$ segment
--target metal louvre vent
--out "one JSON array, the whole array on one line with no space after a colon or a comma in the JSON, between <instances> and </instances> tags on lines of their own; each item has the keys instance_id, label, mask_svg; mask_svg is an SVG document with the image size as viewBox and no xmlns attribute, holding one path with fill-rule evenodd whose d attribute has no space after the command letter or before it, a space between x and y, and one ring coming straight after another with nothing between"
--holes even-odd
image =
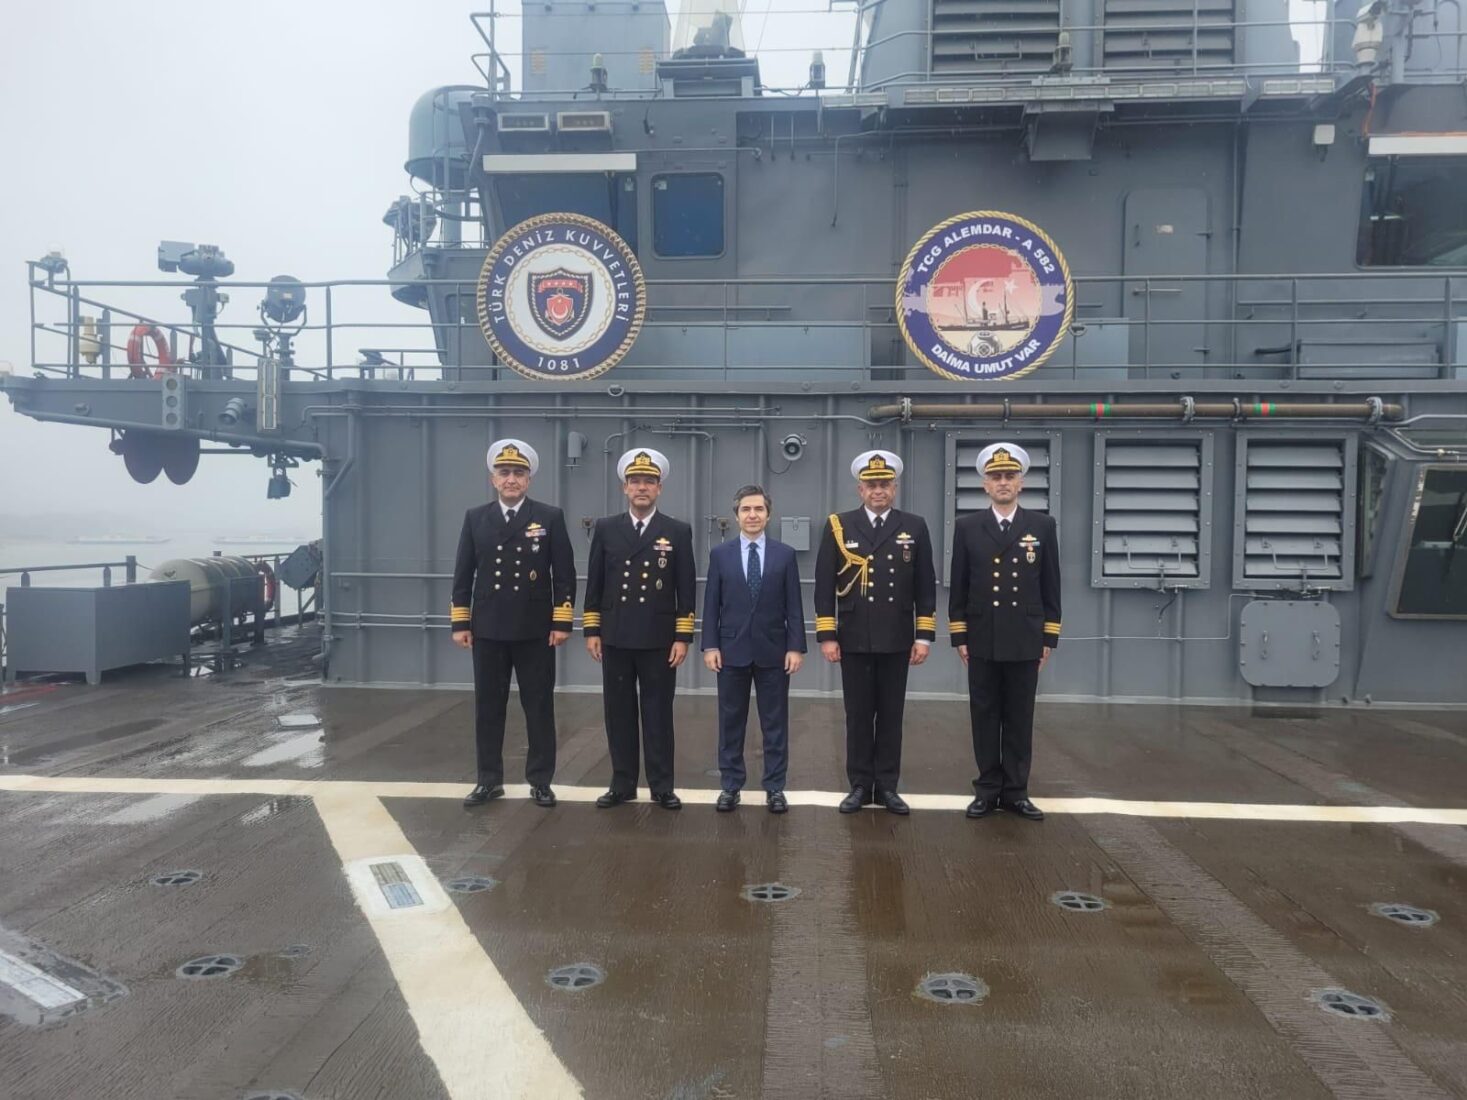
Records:
<instances>
[{"instance_id":1,"label":"metal louvre vent","mask_svg":"<svg viewBox=\"0 0 1467 1100\"><path fill-rule=\"evenodd\" d=\"M1305 586L1347 588L1353 531L1349 507L1354 489L1353 454L1350 440L1243 440L1240 447L1238 489L1242 499L1238 510L1242 518L1241 548L1234 551L1238 584L1278 588Z\"/></svg>"},{"instance_id":2,"label":"metal louvre vent","mask_svg":"<svg viewBox=\"0 0 1467 1100\"><path fill-rule=\"evenodd\" d=\"M976 460L979 453L991 440L957 440L955 447L955 468L956 472L955 519L989 507L990 503L982 484L982 476L976 469ZM1050 448L1047 440L1016 439L1012 441L1023 447L1030 457L1030 469L1024 476L1024 488L1019 501L1021 508L1049 513L1051 491Z\"/></svg>"},{"instance_id":3,"label":"metal louvre vent","mask_svg":"<svg viewBox=\"0 0 1467 1100\"><path fill-rule=\"evenodd\" d=\"M1231 65L1234 58L1234 0L1106 0L1102 39L1104 64L1107 68L1189 70Z\"/></svg>"},{"instance_id":4,"label":"metal louvre vent","mask_svg":"<svg viewBox=\"0 0 1467 1100\"><path fill-rule=\"evenodd\" d=\"M1013 72L1047 72L1053 63L1060 25L1060 0L933 0L931 69L934 75Z\"/></svg>"},{"instance_id":5,"label":"metal louvre vent","mask_svg":"<svg viewBox=\"0 0 1467 1100\"><path fill-rule=\"evenodd\" d=\"M1096 440L1095 515L1092 580L1099 585L1207 587L1210 540L1211 439L1172 439L1156 443L1101 437Z\"/></svg>"}]
</instances>

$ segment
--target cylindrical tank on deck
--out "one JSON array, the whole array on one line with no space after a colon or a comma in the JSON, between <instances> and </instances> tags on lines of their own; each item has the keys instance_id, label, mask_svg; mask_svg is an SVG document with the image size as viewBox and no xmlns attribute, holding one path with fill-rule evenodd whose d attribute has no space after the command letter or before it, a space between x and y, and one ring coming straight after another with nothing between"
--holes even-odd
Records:
<instances>
[{"instance_id":1,"label":"cylindrical tank on deck","mask_svg":"<svg viewBox=\"0 0 1467 1100\"><path fill-rule=\"evenodd\" d=\"M409 150L405 166L410 175L429 183L440 190L462 190L466 185L468 161L473 149L460 118L460 107L469 103L476 92L483 92L482 86L443 86L423 94L412 108L409 124Z\"/></svg>"},{"instance_id":2,"label":"cylindrical tank on deck","mask_svg":"<svg viewBox=\"0 0 1467 1100\"><path fill-rule=\"evenodd\" d=\"M190 622L193 626L208 621L218 622L223 618L227 584L230 580L258 576L255 565L246 558L234 556L169 560L156 567L149 576L149 581L188 581L191 587ZM231 605L235 617L248 609L237 587Z\"/></svg>"}]
</instances>

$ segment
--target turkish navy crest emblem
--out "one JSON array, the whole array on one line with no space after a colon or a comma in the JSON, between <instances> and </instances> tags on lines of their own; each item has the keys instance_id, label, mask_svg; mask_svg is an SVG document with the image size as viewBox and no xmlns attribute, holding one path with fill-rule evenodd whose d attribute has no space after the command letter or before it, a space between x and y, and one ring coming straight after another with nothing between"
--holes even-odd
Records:
<instances>
[{"instance_id":1,"label":"turkish navy crest emblem","mask_svg":"<svg viewBox=\"0 0 1467 1100\"><path fill-rule=\"evenodd\" d=\"M530 296L532 312L536 320L546 332L559 339L564 339L574 334L585 322L589 314L594 285L590 274L573 272L563 268L556 268L548 272L532 274L526 283Z\"/></svg>"},{"instance_id":2,"label":"turkish navy crest emblem","mask_svg":"<svg viewBox=\"0 0 1467 1100\"><path fill-rule=\"evenodd\" d=\"M641 329L646 309L646 288L641 268L629 245L610 227L589 217L569 212L535 216L509 229L494 243L481 270L476 291L479 326L498 361L535 380L583 380L593 378L615 366L629 352Z\"/></svg>"}]
</instances>

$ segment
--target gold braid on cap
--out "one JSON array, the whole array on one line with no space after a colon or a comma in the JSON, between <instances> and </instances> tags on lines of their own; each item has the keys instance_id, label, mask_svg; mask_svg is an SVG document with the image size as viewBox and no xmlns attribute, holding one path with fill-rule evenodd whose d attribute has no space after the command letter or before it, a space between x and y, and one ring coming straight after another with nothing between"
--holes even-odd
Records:
<instances>
[{"instance_id":1,"label":"gold braid on cap","mask_svg":"<svg viewBox=\"0 0 1467 1100\"><path fill-rule=\"evenodd\" d=\"M865 596L868 587L870 562L864 557L849 550L845 545L843 526L837 514L831 514L829 521L837 546L847 563L837 573L837 577L849 570L856 570L855 574L844 586L837 589L837 597L844 597L859 583L860 589L859 594Z\"/></svg>"},{"instance_id":2,"label":"gold braid on cap","mask_svg":"<svg viewBox=\"0 0 1467 1100\"><path fill-rule=\"evenodd\" d=\"M492 462L492 466L515 466L529 469L531 465L529 459L512 443L503 447L494 458Z\"/></svg>"},{"instance_id":3,"label":"gold braid on cap","mask_svg":"<svg viewBox=\"0 0 1467 1100\"><path fill-rule=\"evenodd\" d=\"M1009 471L1022 472L1024 467L1006 448L998 448L990 457L984 468L984 473Z\"/></svg>"},{"instance_id":4,"label":"gold braid on cap","mask_svg":"<svg viewBox=\"0 0 1467 1100\"><path fill-rule=\"evenodd\" d=\"M623 474L623 478L638 475L654 476L660 479L663 475L662 471L644 450L636 454L633 460L626 468Z\"/></svg>"},{"instance_id":5,"label":"gold braid on cap","mask_svg":"<svg viewBox=\"0 0 1467 1100\"><path fill-rule=\"evenodd\" d=\"M892 479L896 477L896 472L894 467L888 464L880 454L872 456L859 472L858 478L863 481Z\"/></svg>"}]
</instances>

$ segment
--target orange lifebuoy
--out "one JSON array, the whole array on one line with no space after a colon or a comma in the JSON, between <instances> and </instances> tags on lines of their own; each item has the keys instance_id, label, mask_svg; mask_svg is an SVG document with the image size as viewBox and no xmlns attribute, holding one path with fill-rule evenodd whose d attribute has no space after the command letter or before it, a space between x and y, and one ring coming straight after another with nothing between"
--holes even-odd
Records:
<instances>
[{"instance_id":1,"label":"orange lifebuoy","mask_svg":"<svg viewBox=\"0 0 1467 1100\"><path fill-rule=\"evenodd\" d=\"M144 357L144 340L151 340L158 362L158 368L150 376L159 379L175 364L165 335L156 325L141 323L133 327L126 346L127 360L131 368L131 376L135 378L150 378L147 364Z\"/></svg>"},{"instance_id":2,"label":"orange lifebuoy","mask_svg":"<svg viewBox=\"0 0 1467 1100\"><path fill-rule=\"evenodd\" d=\"M257 571L261 574L263 581L263 610L268 611L274 608L276 593L276 578L271 565L267 562L262 561L257 564Z\"/></svg>"}]
</instances>

